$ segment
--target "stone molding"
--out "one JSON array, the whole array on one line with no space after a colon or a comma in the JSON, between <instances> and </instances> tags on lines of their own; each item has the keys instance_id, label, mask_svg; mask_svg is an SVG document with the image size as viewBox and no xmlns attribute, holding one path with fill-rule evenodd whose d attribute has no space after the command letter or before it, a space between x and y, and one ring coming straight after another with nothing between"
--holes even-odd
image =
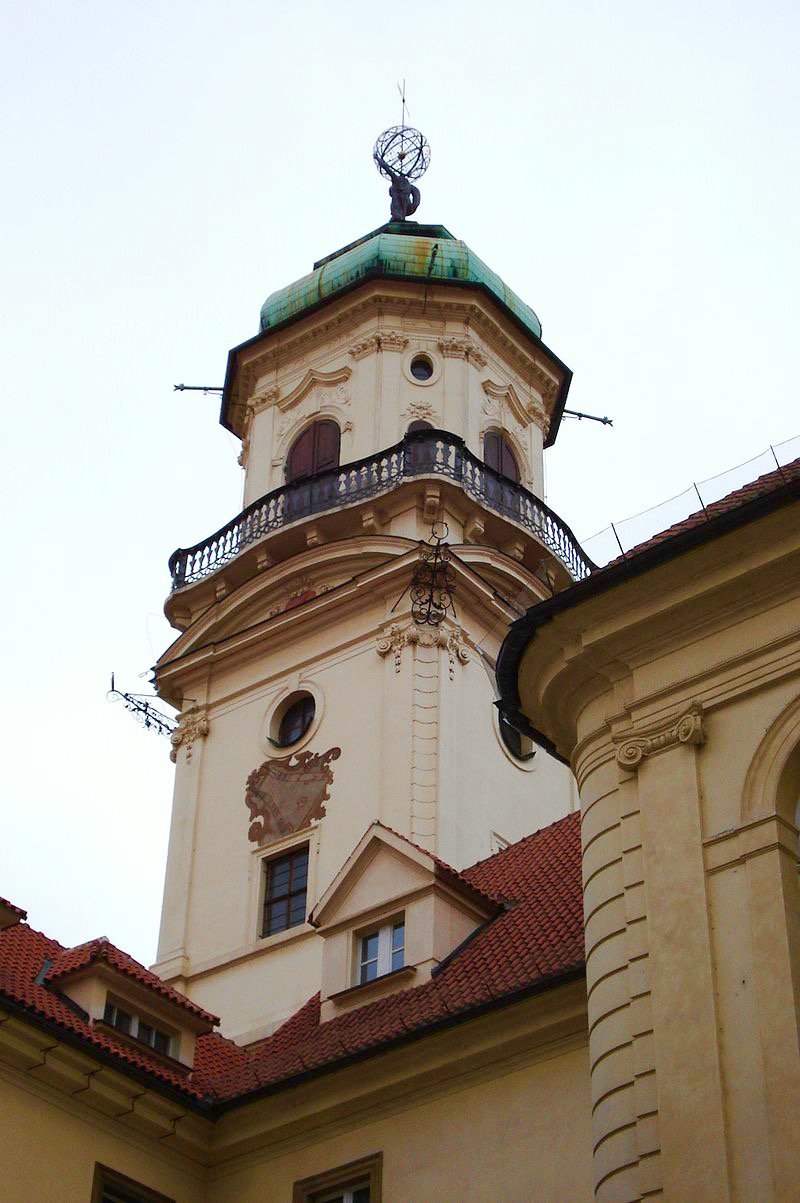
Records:
<instances>
[{"instance_id":1,"label":"stone molding","mask_svg":"<svg viewBox=\"0 0 800 1203\"><path fill-rule=\"evenodd\" d=\"M401 416L405 421L410 422L417 420L429 421L436 425L439 420L439 415L437 410L429 401L417 400L408 404Z\"/></svg>"},{"instance_id":2,"label":"stone molding","mask_svg":"<svg viewBox=\"0 0 800 1203\"><path fill-rule=\"evenodd\" d=\"M522 398L512 384L500 384L491 380L481 382L486 396L483 406L483 413L501 420L505 409L517 425L523 428L533 422L546 434L549 424L549 420L542 404L533 396L526 400Z\"/></svg>"},{"instance_id":3,"label":"stone molding","mask_svg":"<svg viewBox=\"0 0 800 1203\"><path fill-rule=\"evenodd\" d=\"M487 365L487 358L476 342L468 337L453 337L439 338L438 345L439 349L445 358L455 358L467 360L479 369Z\"/></svg>"},{"instance_id":4,"label":"stone molding","mask_svg":"<svg viewBox=\"0 0 800 1203\"><path fill-rule=\"evenodd\" d=\"M401 332L392 330L376 332L362 338L349 348L349 353L354 359L359 360L370 354L380 351L390 351L401 352L407 345L410 339Z\"/></svg>"},{"instance_id":5,"label":"stone molding","mask_svg":"<svg viewBox=\"0 0 800 1203\"><path fill-rule=\"evenodd\" d=\"M404 296L380 290L351 305L345 314L337 313L313 323L311 328L303 325L278 346L271 346L242 367L240 380L231 397L232 406L244 406L239 398L248 396L260 377L291 357L302 353L308 348L323 344L366 315L387 306L402 310L416 319L422 312L428 317L460 320L478 328L487 340L493 343L505 357L516 364L522 374L536 381L547 403L553 403L560 387L558 381L540 367L530 352L503 332L494 317L483 311L480 306L461 297L436 302L427 297L424 302L415 296Z\"/></svg>"},{"instance_id":6,"label":"stone molding","mask_svg":"<svg viewBox=\"0 0 800 1203\"><path fill-rule=\"evenodd\" d=\"M401 669L403 651L406 646L415 645L445 649L448 654L450 680L454 679L456 663L467 664L470 659L470 654L462 635L462 627L444 628L421 627L413 622L406 625L392 624L376 641L376 651L382 657L393 654L395 671L399 673Z\"/></svg>"},{"instance_id":7,"label":"stone molding","mask_svg":"<svg viewBox=\"0 0 800 1203\"><path fill-rule=\"evenodd\" d=\"M644 729L635 735L627 735L615 738L617 764L623 769L630 772L636 771L644 758L682 744L699 746L706 742L702 703L696 700L679 718L671 720L665 725L661 724Z\"/></svg>"},{"instance_id":8,"label":"stone molding","mask_svg":"<svg viewBox=\"0 0 800 1203\"><path fill-rule=\"evenodd\" d=\"M191 761L193 743L207 736L209 732L209 722L206 707L194 708L182 714L177 728L173 731L170 737L171 746L170 759L174 764L177 760L178 751L181 746L185 747L187 763Z\"/></svg>"},{"instance_id":9,"label":"stone molding","mask_svg":"<svg viewBox=\"0 0 800 1203\"><path fill-rule=\"evenodd\" d=\"M338 386L343 386L350 379L351 369L346 366L330 372L322 372L312 368L308 370L300 383L292 390L283 397L276 401L278 408L284 413L299 403L313 390L335 388L339 394L346 394L349 402L349 391ZM343 400L341 395L336 400Z\"/></svg>"}]
</instances>

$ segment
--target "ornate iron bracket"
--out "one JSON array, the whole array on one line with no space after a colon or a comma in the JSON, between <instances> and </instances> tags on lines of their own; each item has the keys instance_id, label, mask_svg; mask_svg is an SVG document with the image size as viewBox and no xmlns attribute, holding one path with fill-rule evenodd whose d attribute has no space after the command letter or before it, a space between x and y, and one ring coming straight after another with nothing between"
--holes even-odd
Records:
<instances>
[{"instance_id":1,"label":"ornate iron bracket","mask_svg":"<svg viewBox=\"0 0 800 1203\"><path fill-rule=\"evenodd\" d=\"M177 720L163 713L150 704L149 695L142 695L126 693L116 689L114 672L111 676L111 685L107 695L109 701L121 700L126 710L132 714L142 726L166 737L171 737L178 725Z\"/></svg>"},{"instance_id":2,"label":"ornate iron bracket","mask_svg":"<svg viewBox=\"0 0 800 1203\"><path fill-rule=\"evenodd\" d=\"M450 562L450 551L446 539L450 531L446 523L433 523L430 539L426 542L420 541L418 561L414 569L409 589L412 604L411 611L415 623L421 626L428 625L438 627L449 613L457 620L452 594L455 588L455 574ZM396 609L405 594L405 590L392 609Z\"/></svg>"}]
</instances>

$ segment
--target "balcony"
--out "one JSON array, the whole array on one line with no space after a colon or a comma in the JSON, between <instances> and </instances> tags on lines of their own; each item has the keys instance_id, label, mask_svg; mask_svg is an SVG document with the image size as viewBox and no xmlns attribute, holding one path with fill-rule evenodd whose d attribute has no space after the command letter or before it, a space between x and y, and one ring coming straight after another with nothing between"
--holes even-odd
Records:
<instances>
[{"instance_id":1,"label":"balcony","mask_svg":"<svg viewBox=\"0 0 800 1203\"><path fill-rule=\"evenodd\" d=\"M569 529L544 502L518 484L489 468L469 451L460 437L437 429L411 432L397 445L350 464L327 470L312 478L279 487L248 506L238 516L207 539L189 549L177 549L169 559L173 593L218 571L245 549L271 533L320 513L360 504L418 478L443 478L460 487L481 505L529 532L559 560L573 580L583 579L595 568Z\"/></svg>"}]
</instances>

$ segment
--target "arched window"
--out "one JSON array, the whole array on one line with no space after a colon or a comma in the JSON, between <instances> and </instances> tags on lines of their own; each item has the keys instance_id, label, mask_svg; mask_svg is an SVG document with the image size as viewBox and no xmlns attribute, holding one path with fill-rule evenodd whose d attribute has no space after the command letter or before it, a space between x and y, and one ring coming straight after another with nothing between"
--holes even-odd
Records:
<instances>
[{"instance_id":1,"label":"arched window","mask_svg":"<svg viewBox=\"0 0 800 1203\"><path fill-rule=\"evenodd\" d=\"M513 481L518 483L520 477L518 465L510 444L500 432L495 430L486 431L484 439L484 461L487 466Z\"/></svg>"},{"instance_id":2,"label":"arched window","mask_svg":"<svg viewBox=\"0 0 800 1203\"><path fill-rule=\"evenodd\" d=\"M340 453L340 431L338 425L330 420L319 420L309 427L296 439L289 452L286 471L287 483L298 481L311 477L326 469L338 466Z\"/></svg>"}]
</instances>

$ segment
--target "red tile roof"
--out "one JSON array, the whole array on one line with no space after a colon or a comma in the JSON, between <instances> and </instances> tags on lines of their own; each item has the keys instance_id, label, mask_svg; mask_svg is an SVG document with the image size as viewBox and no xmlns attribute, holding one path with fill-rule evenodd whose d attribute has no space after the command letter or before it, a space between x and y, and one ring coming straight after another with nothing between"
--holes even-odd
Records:
<instances>
[{"instance_id":1,"label":"red tile roof","mask_svg":"<svg viewBox=\"0 0 800 1203\"><path fill-rule=\"evenodd\" d=\"M82 1019L58 994L54 984L63 978L63 965L87 964L85 946L70 951L21 923L0 934L0 996L9 1000L196 1099L227 1103L264 1088L276 1088L301 1074L329 1068L352 1056L364 1056L390 1043L420 1037L444 1023L467 1017L486 1006L510 1000L584 970L584 955L579 817L576 812L464 871L460 877L489 898L505 898L509 905L449 958L429 982L383 997L321 1024L319 995L312 998L270 1037L244 1049L213 1032L197 1039L194 1071L190 1074L162 1063ZM43 984L36 981L47 959L62 967Z\"/></svg>"},{"instance_id":2,"label":"red tile roof","mask_svg":"<svg viewBox=\"0 0 800 1203\"><path fill-rule=\"evenodd\" d=\"M140 984L158 993L161 997L214 1027L220 1022L218 1017L208 1012L174 989L140 963L112 944L107 937L100 937L63 951L53 959L53 963L43 976L43 980L48 983L62 980L92 965L102 962L136 981Z\"/></svg>"},{"instance_id":3,"label":"red tile roof","mask_svg":"<svg viewBox=\"0 0 800 1203\"><path fill-rule=\"evenodd\" d=\"M695 528L713 525L714 520L740 509L751 503L775 493L792 493L800 499L800 457L784 466L761 476L700 510L694 512L681 521L658 533L647 540L635 546L623 556L618 557L604 567L626 561L652 548Z\"/></svg>"},{"instance_id":4,"label":"red tile roof","mask_svg":"<svg viewBox=\"0 0 800 1203\"><path fill-rule=\"evenodd\" d=\"M9 911L16 914L21 920L27 919L27 912L1 896L0 898L0 907L5 908Z\"/></svg>"}]
</instances>

